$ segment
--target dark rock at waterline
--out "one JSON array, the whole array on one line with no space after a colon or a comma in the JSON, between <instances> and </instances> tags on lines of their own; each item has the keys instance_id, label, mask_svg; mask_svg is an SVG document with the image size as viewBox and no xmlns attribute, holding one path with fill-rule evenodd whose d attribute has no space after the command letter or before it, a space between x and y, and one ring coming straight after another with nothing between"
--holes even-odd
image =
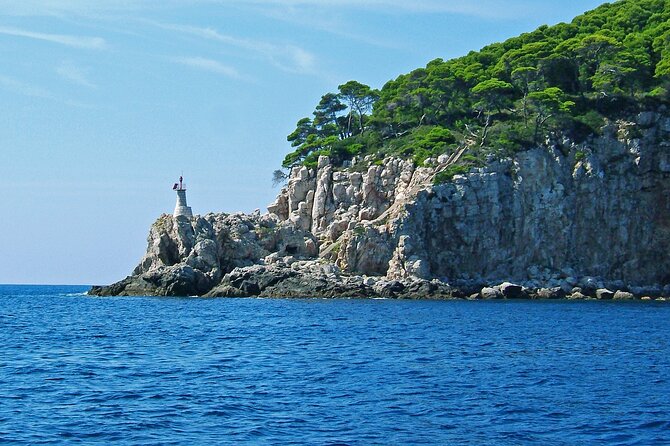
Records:
<instances>
[{"instance_id":1,"label":"dark rock at waterline","mask_svg":"<svg viewBox=\"0 0 670 446\"><path fill-rule=\"evenodd\" d=\"M443 299L460 298L465 297L465 295L447 284L434 280L430 281L426 280L415 280L407 284L404 289L399 295L402 298L414 298Z\"/></svg>"},{"instance_id":2,"label":"dark rock at waterline","mask_svg":"<svg viewBox=\"0 0 670 446\"><path fill-rule=\"evenodd\" d=\"M615 293L607 289L603 288L599 289L597 289L595 293L596 298L600 300L612 300L614 297Z\"/></svg>"},{"instance_id":3,"label":"dark rock at waterline","mask_svg":"<svg viewBox=\"0 0 670 446\"><path fill-rule=\"evenodd\" d=\"M334 275L330 277L325 274L318 263L311 263L303 262L302 268L292 268L286 265L258 265L242 268L237 268L224 276L221 283L205 294L206 297L239 297L243 296L280 297L294 298L299 297L365 297L373 294L373 290L356 281L347 281Z\"/></svg>"},{"instance_id":4,"label":"dark rock at waterline","mask_svg":"<svg viewBox=\"0 0 670 446\"><path fill-rule=\"evenodd\" d=\"M405 290L405 285L401 282L397 280L392 280L390 281L385 281L381 284L374 288L380 297L391 298L396 297Z\"/></svg>"},{"instance_id":5,"label":"dark rock at waterline","mask_svg":"<svg viewBox=\"0 0 670 446\"><path fill-rule=\"evenodd\" d=\"M500 291L506 299L523 299L528 297L527 293L526 293L521 285L514 284L509 282L505 282L499 286Z\"/></svg>"},{"instance_id":6,"label":"dark rock at waterline","mask_svg":"<svg viewBox=\"0 0 670 446\"><path fill-rule=\"evenodd\" d=\"M483 288L482 288L479 294L480 298L484 300L488 300L501 299L504 297L502 293L499 289L492 287L485 287Z\"/></svg>"},{"instance_id":7,"label":"dark rock at waterline","mask_svg":"<svg viewBox=\"0 0 670 446\"><path fill-rule=\"evenodd\" d=\"M553 287L549 288L542 288L538 289L535 293L535 297L539 299L562 299L566 297L565 291L560 287Z\"/></svg>"},{"instance_id":8,"label":"dark rock at waterline","mask_svg":"<svg viewBox=\"0 0 670 446\"><path fill-rule=\"evenodd\" d=\"M584 300L590 298L579 291L575 291L566 297L571 300Z\"/></svg>"},{"instance_id":9,"label":"dark rock at waterline","mask_svg":"<svg viewBox=\"0 0 670 446\"><path fill-rule=\"evenodd\" d=\"M88 293L92 295L109 296L117 295L126 296L156 295L161 296L187 296L203 294L213 287L212 281L202 272L187 265L174 265L176 266L162 268L143 274L135 276L130 276L110 286L94 286Z\"/></svg>"}]
</instances>

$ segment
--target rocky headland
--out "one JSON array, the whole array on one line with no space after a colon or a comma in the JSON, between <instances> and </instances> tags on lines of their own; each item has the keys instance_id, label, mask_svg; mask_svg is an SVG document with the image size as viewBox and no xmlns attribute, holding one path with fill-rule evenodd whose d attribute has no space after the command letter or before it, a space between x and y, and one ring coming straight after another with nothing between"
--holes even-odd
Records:
<instances>
[{"instance_id":1,"label":"rocky headland","mask_svg":"<svg viewBox=\"0 0 670 446\"><path fill-rule=\"evenodd\" d=\"M327 156L319 157L317 168L293 167L288 182L265 214L210 214L192 217L163 215L150 227L147 252L129 277L110 286L92 287L90 295L172 295L195 296L454 298L478 299L527 298L665 299L670 291L670 119L664 109L640 113L628 120L609 121L600 134L578 144L565 137L551 137L544 143L502 159L491 155L484 166L439 182L435 179L469 150L466 145L456 152L429 159L417 167L411 160L389 157L379 161L367 155L343 166L333 164Z\"/></svg>"}]
</instances>

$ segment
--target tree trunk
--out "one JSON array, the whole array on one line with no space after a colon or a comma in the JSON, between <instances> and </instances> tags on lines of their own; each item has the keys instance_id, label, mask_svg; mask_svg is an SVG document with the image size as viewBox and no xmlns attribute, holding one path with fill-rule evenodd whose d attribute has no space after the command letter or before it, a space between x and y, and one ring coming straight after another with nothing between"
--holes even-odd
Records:
<instances>
[{"instance_id":1,"label":"tree trunk","mask_svg":"<svg viewBox=\"0 0 670 446\"><path fill-rule=\"evenodd\" d=\"M482 131L482 135L480 144L480 148L484 146L488 135L488 132L491 120L491 114L487 114L484 127Z\"/></svg>"}]
</instances>

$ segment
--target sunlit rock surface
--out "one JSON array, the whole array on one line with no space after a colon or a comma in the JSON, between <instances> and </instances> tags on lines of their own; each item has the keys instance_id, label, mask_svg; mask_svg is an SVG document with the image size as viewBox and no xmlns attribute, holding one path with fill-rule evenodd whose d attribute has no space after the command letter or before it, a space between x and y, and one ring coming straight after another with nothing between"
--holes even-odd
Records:
<instances>
[{"instance_id":1,"label":"sunlit rock surface","mask_svg":"<svg viewBox=\"0 0 670 446\"><path fill-rule=\"evenodd\" d=\"M147 252L130 277L108 287L94 287L91 294L132 294L228 296L421 297L526 298L628 298L668 295L670 277L670 119L659 113L645 112L630 121L613 122L603 129L603 135L578 145L568 140L552 141L508 159L489 159L487 166L453 178L449 183L434 185L434 175L445 167L446 157L430 160L429 166L415 167L411 160L388 158L377 164L361 159L346 169L332 165L328 158L320 157L317 168L296 167L267 214L209 214L192 218L161 216L150 229Z\"/></svg>"}]
</instances>

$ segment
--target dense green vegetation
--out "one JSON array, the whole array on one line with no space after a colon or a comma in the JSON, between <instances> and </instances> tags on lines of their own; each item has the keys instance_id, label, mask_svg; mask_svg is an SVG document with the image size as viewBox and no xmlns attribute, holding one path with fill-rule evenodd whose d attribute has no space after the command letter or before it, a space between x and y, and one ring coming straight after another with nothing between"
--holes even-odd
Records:
<instances>
[{"instance_id":1,"label":"dense green vegetation","mask_svg":"<svg viewBox=\"0 0 670 446\"><path fill-rule=\"evenodd\" d=\"M287 155L283 163L285 169L299 164L314 167L320 154L329 155L337 163L362 155L374 155L375 161L390 155L412 158L419 166L428 158L466 146L467 153L459 164L438 175L437 181L444 181L481 163L489 154L505 156L542 142L559 131L578 141L598 132L606 121L645 108L652 108L670 100L670 0L621 0L598 8L574 19L572 23L541 27L536 30L449 61L433 60L428 65L390 81L378 91L353 80L338 87L338 92L324 95L310 118L298 120L297 129L286 138L296 150Z\"/></svg>"}]
</instances>

